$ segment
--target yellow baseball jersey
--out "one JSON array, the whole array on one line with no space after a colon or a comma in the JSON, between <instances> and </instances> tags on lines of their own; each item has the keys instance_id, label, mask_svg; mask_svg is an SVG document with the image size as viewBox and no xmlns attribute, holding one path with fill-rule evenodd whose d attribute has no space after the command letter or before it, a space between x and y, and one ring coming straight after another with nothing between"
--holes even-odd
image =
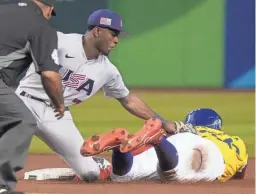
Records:
<instances>
[{"instance_id":1,"label":"yellow baseball jersey","mask_svg":"<svg viewBox=\"0 0 256 194\"><path fill-rule=\"evenodd\" d=\"M242 139L237 136L230 136L224 132L222 131L206 127L196 127L197 131L199 132L200 136L209 140L210 140L217 145L221 152L223 156L225 164L225 170L222 176L218 177L219 182L225 182L234 176L237 172L241 172L243 168L247 163L248 157L248 155L246 151L246 147Z\"/></svg>"}]
</instances>

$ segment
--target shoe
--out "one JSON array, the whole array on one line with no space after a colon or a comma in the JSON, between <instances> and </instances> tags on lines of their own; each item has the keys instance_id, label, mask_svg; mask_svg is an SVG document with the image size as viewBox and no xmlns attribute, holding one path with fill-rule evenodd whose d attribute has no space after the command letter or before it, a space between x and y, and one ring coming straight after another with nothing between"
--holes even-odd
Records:
<instances>
[{"instance_id":1,"label":"shoe","mask_svg":"<svg viewBox=\"0 0 256 194\"><path fill-rule=\"evenodd\" d=\"M8 192L6 189L0 189L0 194L4 194Z\"/></svg>"},{"instance_id":2,"label":"shoe","mask_svg":"<svg viewBox=\"0 0 256 194\"><path fill-rule=\"evenodd\" d=\"M99 181L102 182L107 180L111 180L110 176L112 169L112 165L111 164L104 167L105 168L100 168L100 170Z\"/></svg>"},{"instance_id":3,"label":"shoe","mask_svg":"<svg viewBox=\"0 0 256 194\"><path fill-rule=\"evenodd\" d=\"M100 181L110 180L110 175L112 170L112 166L111 163L106 160L106 159L98 157L92 157L92 158L98 165L100 169L100 173L98 179ZM80 177L76 175L72 180L78 182L83 181L83 180L79 178Z\"/></svg>"},{"instance_id":4,"label":"shoe","mask_svg":"<svg viewBox=\"0 0 256 194\"><path fill-rule=\"evenodd\" d=\"M80 150L81 155L85 156L90 156L97 155L105 151L107 151L119 146L122 142L124 140L128 137L128 132L126 129L122 128L117 128L111 131L98 135L93 136L85 141Z\"/></svg>"},{"instance_id":5,"label":"shoe","mask_svg":"<svg viewBox=\"0 0 256 194\"><path fill-rule=\"evenodd\" d=\"M5 189L0 189L0 194L8 194L8 191Z\"/></svg>"},{"instance_id":6,"label":"shoe","mask_svg":"<svg viewBox=\"0 0 256 194\"><path fill-rule=\"evenodd\" d=\"M6 189L0 189L0 194L24 194L26 193L15 191L9 191Z\"/></svg>"},{"instance_id":7,"label":"shoe","mask_svg":"<svg viewBox=\"0 0 256 194\"><path fill-rule=\"evenodd\" d=\"M70 180L74 181L78 182L83 181L79 176L75 175L73 178L73 179Z\"/></svg>"},{"instance_id":8,"label":"shoe","mask_svg":"<svg viewBox=\"0 0 256 194\"><path fill-rule=\"evenodd\" d=\"M111 163L106 160L106 159L98 157L92 157L93 159L98 165L100 169L99 181L104 181L110 179L110 174L112 170L112 167Z\"/></svg>"},{"instance_id":9,"label":"shoe","mask_svg":"<svg viewBox=\"0 0 256 194\"><path fill-rule=\"evenodd\" d=\"M154 118L150 118L152 119L147 120L142 128L137 132L132 135L129 136L129 138L123 141L119 148L122 153L125 153L131 151L131 152L135 150L144 145L149 145L147 144L153 145L159 143L162 137L165 133L163 129L160 127L162 127L162 123L160 119Z\"/></svg>"}]
</instances>

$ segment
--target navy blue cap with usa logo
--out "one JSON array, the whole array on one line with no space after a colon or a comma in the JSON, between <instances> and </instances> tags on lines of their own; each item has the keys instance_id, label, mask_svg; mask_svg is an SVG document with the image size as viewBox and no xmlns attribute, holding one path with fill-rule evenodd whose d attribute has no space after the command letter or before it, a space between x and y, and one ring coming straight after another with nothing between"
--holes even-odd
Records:
<instances>
[{"instance_id":1,"label":"navy blue cap with usa logo","mask_svg":"<svg viewBox=\"0 0 256 194\"><path fill-rule=\"evenodd\" d=\"M121 16L108 9L102 9L94 11L90 16L89 16L87 24L92 26L96 26L116 30L123 33L128 33L123 31L123 24Z\"/></svg>"}]
</instances>

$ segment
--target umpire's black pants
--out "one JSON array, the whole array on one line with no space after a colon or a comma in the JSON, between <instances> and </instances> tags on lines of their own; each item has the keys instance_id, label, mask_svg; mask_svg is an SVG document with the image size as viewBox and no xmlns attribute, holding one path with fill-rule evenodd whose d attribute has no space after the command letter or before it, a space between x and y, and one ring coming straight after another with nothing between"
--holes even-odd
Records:
<instances>
[{"instance_id":1,"label":"umpire's black pants","mask_svg":"<svg viewBox=\"0 0 256 194\"><path fill-rule=\"evenodd\" d=\"M24 163L27 156L32 137L36 129L36 122L32 114L19 97L14 93L13 89L9 88L0 78L0 188L5 187L9 190L14 190L17 182L16 172L20 170L24 167Z\"/></svg>"}]
</instances>

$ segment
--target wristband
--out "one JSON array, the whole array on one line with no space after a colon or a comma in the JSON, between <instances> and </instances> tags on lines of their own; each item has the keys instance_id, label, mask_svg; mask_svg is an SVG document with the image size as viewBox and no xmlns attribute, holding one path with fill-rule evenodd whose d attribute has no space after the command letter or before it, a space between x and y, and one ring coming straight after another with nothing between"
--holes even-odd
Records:
<instances>
[{"instance_id":1,"label":"wristband","mask_svg":"<svg viewBox=\"0 0 256 194\"><path fill-rule=\"evenodd\" d=\"M164 118L157 114L155 114L154 113L153 118L157 118L161 120L163 126L164 125L167 123L167 120L164 119Z\"/></svg>"}]
</instances>

